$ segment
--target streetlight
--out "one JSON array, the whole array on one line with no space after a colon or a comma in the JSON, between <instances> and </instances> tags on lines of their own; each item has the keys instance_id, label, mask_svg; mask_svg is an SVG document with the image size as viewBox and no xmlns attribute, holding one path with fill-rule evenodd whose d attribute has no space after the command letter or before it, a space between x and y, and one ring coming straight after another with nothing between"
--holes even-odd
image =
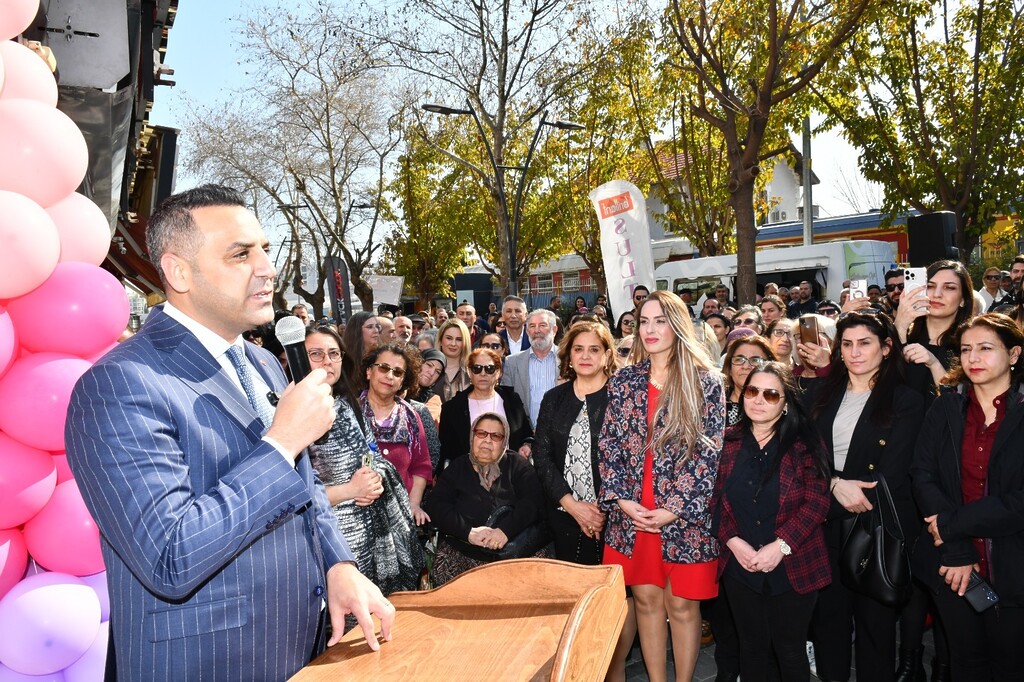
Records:
<instances>
[{"instance_id":1,"label":"streetlight","mask_svg":"<svg viewBox=\"0 0 1024 682\"><path fill-rule=\"evenodd\" d=\"M518 277L517 246L520 230L522 201L527 175L542 129L547 126L561 130L584 130L585 126L579 123L568 121L547 119L547 110L543 111L533 136L523 165L519 166L498 165L494 156L492 148L478 115L468 98L465 109L456 108L434 103L422 104L421 108L425 111L443 115L470 115L474 120L484 144L495 178L495 191L505 226L510 267L510 293L518 295ZM511 221L509 215L507 197L504 185L503 170L515 170L520 171Z\"/></svg>"}]
</instances>

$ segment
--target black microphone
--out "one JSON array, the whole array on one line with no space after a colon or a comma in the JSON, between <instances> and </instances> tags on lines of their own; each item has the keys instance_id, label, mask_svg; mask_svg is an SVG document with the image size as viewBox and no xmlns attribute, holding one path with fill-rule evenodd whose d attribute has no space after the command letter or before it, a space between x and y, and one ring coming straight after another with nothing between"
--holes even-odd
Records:
<instances>
[{"instance_id":1,"label":"black microphone","mask_svg":"<svg viewBox=\"0 0 1024 682\"><path fill-rule=\"evenodd\" d=\"M280 319L275 326L275 336L282 345L285 351L289 370L295 383L299 383L311 372L311 368L305 346L306 327L300 318L293 316L287 316Z\"/></svg>"}]
</instances>

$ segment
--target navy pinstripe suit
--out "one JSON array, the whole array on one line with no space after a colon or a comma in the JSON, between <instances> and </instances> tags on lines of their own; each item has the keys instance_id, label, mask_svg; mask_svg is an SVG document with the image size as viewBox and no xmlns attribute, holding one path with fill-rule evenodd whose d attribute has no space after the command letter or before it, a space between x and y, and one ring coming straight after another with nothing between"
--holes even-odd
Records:
<instances>
[{"instance_id":1,"label":"navy pinstripe suit","mask_svg":"<svg viewBox=\"0 0 1024 682\"><path fill-rule=\"evenodd\" d=\"M111 630L120 680L282 680L307 663L313 651L327 567L351 557L307 457L300 457L294 469L278 451L261 439L262 427L242 392L190 331L157 308L139 334L110 352L83 376L73 392L66 427L67 458L87 505L100 527L111 598ZM248 357L270 387L280 391L286 382L278 362L270 353L246 343Z\"/></svg>"}]
</instances>

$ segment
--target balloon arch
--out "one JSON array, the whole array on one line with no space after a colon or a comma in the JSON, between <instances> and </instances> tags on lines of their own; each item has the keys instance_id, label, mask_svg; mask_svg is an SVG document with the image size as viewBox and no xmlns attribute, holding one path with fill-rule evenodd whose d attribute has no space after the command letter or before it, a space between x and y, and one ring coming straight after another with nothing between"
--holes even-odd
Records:
<instances>
[{"instance_id":1,"label":"balloon arch","mask_svg":"<svg viewBox=\"0 0 1024 682\"><path fill-rule=\"evenodd\" d=\"M129 319L129 303L122 283L100 267L109 249L110 227L103 212L88 198L75 193L87 170L88 156L85 140L76 125L57 108L57 84L47 64L32 49L10 40L26 29L37 13L38 0L0 0L0 681L33 680L84 682L102 679L107 645L109 604L98 530L88 512L64 457L64 424L70 393L78 378L118 339Z\"/></svg>"}]
</instances>

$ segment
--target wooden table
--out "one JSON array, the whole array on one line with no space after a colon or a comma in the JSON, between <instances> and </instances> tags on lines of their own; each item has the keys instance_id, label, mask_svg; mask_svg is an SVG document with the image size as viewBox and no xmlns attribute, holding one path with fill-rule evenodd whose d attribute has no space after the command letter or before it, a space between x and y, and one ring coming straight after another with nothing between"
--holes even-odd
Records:
<instances>
[{"instance_id":1,"label":"wooden table","mask_svg":"<svg viewBox=\"0 0 1024 682\"><path fill-rule=\"evenodd\" d=\"M366 645L359 627L352 630L338 643L290 679L297 682L352 680L413 680L424 682L467 680L603 680L626 615L625 590L620 566L585 566L544 559L523 559L498 562L475 568L437 590L397 593L388 597L397 610L392 641L382 643L380 651L374 652Z\"/></svg>"}]
</instances>

